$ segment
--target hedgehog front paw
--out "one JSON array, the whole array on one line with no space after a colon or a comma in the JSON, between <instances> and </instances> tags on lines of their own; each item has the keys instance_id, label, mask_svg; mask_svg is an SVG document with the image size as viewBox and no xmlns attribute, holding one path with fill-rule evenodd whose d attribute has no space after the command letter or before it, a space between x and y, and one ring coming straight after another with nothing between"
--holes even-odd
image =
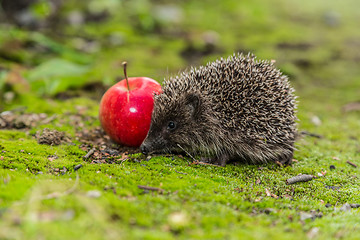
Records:
<instances>
[{"instance_id":1,"label":"hedgehog front paw","mask_svg":"<svg viewBox=\"0 0 360 240\"><path fill-rule=\"evenodd\" d=\"M280 163L285 166L291 165L292 164L293 154L293 153L290 154L281 156L278 160L279 162Z\"/></svg>"},{"instance_id":2,"label":"hedgehog front paw","mask_svg":"<svg viewBox=\"0 0 360 240\"><path fill-rule=\"evenodd\" d=\"M230 159L228 154L220 154L222 155L217 155L213 157L209 158L201 158L202 161L205 162L218 165L224 167L226 166L226 164L229 160Z\"/></svg>"}]
</instances>

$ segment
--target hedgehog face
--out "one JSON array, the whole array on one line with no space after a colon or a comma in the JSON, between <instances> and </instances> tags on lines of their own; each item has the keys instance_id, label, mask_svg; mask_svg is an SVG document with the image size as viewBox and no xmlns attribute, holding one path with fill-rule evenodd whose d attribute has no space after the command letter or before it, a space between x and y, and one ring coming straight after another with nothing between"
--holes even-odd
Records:
<instances>
[{"instance_id":1,"label":"hedgehog face","mask_svg":"<svg viewBox=\"0 0 360 240\"><path fill-rule=\"evenodd\" d=\"M152 119L149 132L142 144L140 148L143 154L148 154L152 152L169 152L176 149L179 149L179 145L183 148L189 148L194 141L191 137L198 118L201 113L199 112L200 106L200 99L198 95L193 93L185 94L176 101L167 101L169 97L164 93L155 97L154 107L152 115Z\"/></svg>"}]
</instances>

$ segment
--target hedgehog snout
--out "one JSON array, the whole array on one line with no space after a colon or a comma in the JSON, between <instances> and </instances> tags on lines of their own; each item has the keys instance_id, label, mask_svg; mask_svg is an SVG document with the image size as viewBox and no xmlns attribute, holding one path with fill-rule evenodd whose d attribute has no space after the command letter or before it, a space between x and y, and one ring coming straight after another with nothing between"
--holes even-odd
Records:
<instances>
[{"instance_id":1,"label":"hedgehog snout","mask_svg":"<svg viewBox=\"0 0 360 240\"><path fill-rule=\"evenodd\" d=\"M166 141L160 136L153 137L150 133L145 139L141 145L140 147L140 151L145 155L152 154L153 152L157 152L162 151L164 150L166 143Z\"/></svg>"},{"instance_id":2,"label":"hedgehog snout","mask_svg":"<svg viewBox=\"0 0 360 240\"><path fill-rule=\"evenodd\" d=\"M149 152L149 150L147 146L143 143L142 145L141 143L140 149L141 153L144 153L142 154L147 155Z\"/></svg>"}]
</instances>

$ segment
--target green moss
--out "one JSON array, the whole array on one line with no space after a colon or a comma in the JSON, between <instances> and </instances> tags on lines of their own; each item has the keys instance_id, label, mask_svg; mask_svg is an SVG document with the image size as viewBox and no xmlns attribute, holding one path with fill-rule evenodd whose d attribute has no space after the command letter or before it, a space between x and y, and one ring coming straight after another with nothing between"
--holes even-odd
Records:
<instances>
[{"instance_id":1,"label":"green moss","mask_svg":"<svg viewBox=\"0 0 360 240\"><path fill-rule=\"evenodd\" d=\"M348 160L360 166L359 150L360 116L358 111L345 112L342 107L349 102L359 101L360 73L358 66L358 37L357 25L359 3L355 0L348 2L302 2L278 0L272 2L260 1L210 0L205 3L198 1L185 1L176 5L184 16L179 23L171 24L159 21L152 13L157 7L147 0L135 0L130 3L121 3L105 22L87 23L79 30L69 25L61 29L67 36L82 35L100 45L99 51L85 53L74 49L78 39L70 37L53 40L40 33L33 33L13 27L0 28L0 43L16 41L23 43L33 42L50 50L47 54L28 49L19 49L10 56L27 66L23 76L30 75L33 66L54 58L58 58L88 66L88 72L78 75L78 83L69 85L77 87L80 83L102 81L109 85L124 74L118 64L125 59L129 62L128 76L149 76L161 82L165 78L189 67L189 63L197 65L231 54L235 51L253 52L261 59L275 59L278 67L289 76L299 98L299 130L320 134L322 138L303 136L297 141L296 162L290 167L280 167L276 165L229 165L224 168L204 165L188 165L193 160L175 157L153 156L150 161L145 161L141 154L135 154L126 162L111 164L92 164L82 159L86 152L79 149L79 143L51 146L38 144L34 136L36 132L46 127L66 132L67 136L74 139L76 131L100 126L97 118L99 101L83 97L59 100L30 92L19 94L13 102L0 102L0 108L8 110L27 105L26 112L45 113L56 118L49 124L41 124L30 130L0 130L0 239L270 239L309 239L312 231L315 239L359 239L359 208L344 212L338 209L345 203L360 203L359 177L360 169L349 165ZM204 53L205 42L202 35L208 31L216 31L218 39L213 52ZM287 185L285 180L299 174L311 174L318 177L312 181ZM74 8L88 8L81 3L69 1L63 6L66 14ZM82 119L83 127L75 125L71 116L81 111L89 118ZM120 34L123 42L113 46L108 39L113 32ZM302 213L320 212L324 215L320 218L302 220ZM148 191L138 188L138 185L157 187L164 191ZM329 26L327 16L333 12L337 26ZM191 58L182 54L189 46L193 46ZM101 194L98 198L89 197L88 192L95 190ZM316 115L321 121L321 125L315 125L312 120ZM53 170L64 167L68 170L64 174ZM73 167L78 164L84 165L76 173ZM323 178L317 174L327 171ZM335 165L335 169L330 171L330 165ZM6 61L4 67L13 64ZM328 208L324 205L328 203L333 205ZM59 158L48 158L55 155Z\"/></svg>"}]
</instances>

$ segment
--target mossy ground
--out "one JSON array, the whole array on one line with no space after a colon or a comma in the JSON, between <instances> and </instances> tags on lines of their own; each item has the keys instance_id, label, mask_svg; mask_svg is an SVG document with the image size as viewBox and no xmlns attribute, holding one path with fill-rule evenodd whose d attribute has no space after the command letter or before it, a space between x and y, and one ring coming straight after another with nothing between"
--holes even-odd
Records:
<instances>
[{"instance_id":1,"label":"mossy ground","mask_svg":"<svg viewBox=\"0 0 360 240\"><path fill-rule=\"evenodd\" d=\"M0 102L1 110L10 110L20 106L27 106L27 112L56 114L56 119L50 123L25 130L0 130L0 239L270 239L360 239L360 208L343 211L338 209L346 203L360 203L360 111L344 111L344 105L360 100L360 58L359 1L319 1L305 2L280 0L272 1L185 1L172 6L184 16L174 22L155 16L150 12L166 5L161 1L125 1L115 8L107 1L98 7L109 8L112 16L104 22L83 24L81 30L68 26L60 28L68 36L79 34L100 44L100 50L82 52L74 47L79 37L61 37L22 30L11 25L1 26L0 37L1 45L13 41L36 43L48 49L45 53L23 47L11 52L0 51L2 56L7 54L1 63L6 73L19 71L30 83L31 92L17 83L10 82L10 90L5 87L3 75L0 75L0 92L13 91L18 95L11 102ZM127 160L112 164L93 164L82 158L87 153L79 148L80 142L75 139L76 130L69 116L78 112L80 106L86 110L83 114L92 117L81 127L88 130L100 125L97 116L99 98L91 98L77 89L85 83L99 81L109 84L115 82L115 77L121 75L118 62L128 59L130 76L145 75L160 80L192 65L201 64L221 56L225 57L235 51L253 51L260 59L277 59L276 65L289 76L299 98L299 130L320 134L323 138L305 136L297 142L296 161L291 167L280 167L276 165L230 165L223 167L189 164L193 159L174 156L154 156L148 161L140 154L134 154ZM39 145L34 137L35 133L45 127L65 131L75 144L64 143L58 146ZM34 66L45 63L54 57L88 67L82 72L74 64L71 76L60 73L52 74L52 67L34 71ZM316 175L326 170L326 175L307 182L287 186L285 180L300 173ZM206 53L202 34L208 30L216 31L218 40L213 51ZM53 95L68 89L79 97L59 101ZM117 46L110 46L107 39L114 32L119 33L124 42ZM63 14L80 7L74 1L68 1ZM140 190L139 185L158 187L160 191ZM358 168L348 165L347 160L357 164ZM67 168L64 174L53 170ZM321 124L314 124L314 118L321 119ZM68 70L67 63L56 62ZM314 219L303 217L307 213L312 214ZM76 172L73 166L83 164ZM90 8L98 2L91 1ZM59 158L49 160L54 154ZM336 168L330 171L330 165Z\"/></svg>"}]
</instances>

